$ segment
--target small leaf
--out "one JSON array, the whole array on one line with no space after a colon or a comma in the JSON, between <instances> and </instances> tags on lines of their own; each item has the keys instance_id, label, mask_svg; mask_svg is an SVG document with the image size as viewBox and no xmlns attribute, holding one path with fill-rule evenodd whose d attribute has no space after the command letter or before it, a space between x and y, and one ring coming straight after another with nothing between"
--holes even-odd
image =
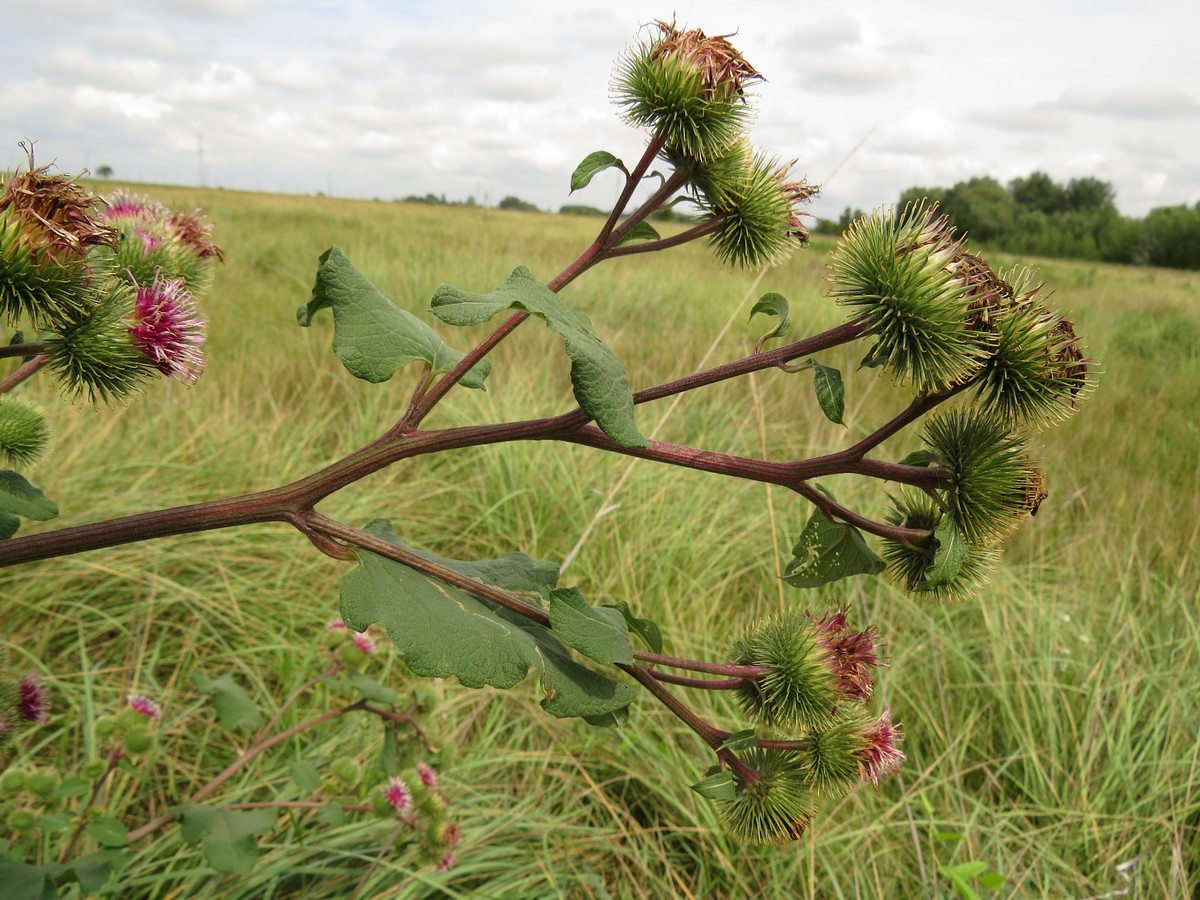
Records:
<instances>
[{"instance_id":1,"label":"small leaf","mask_svg":"<svg viewBox=\"0 0 1200 900\"><path fill-rule=\"evenodd\" d=\"M384 722L384 735L379 760L379 768L383 776L390 777L398 774L400 767L398 740L395 729Z\"/></svg>"},{"instance_id":2,"label":"small leaf","mask_svg":"<svg viewBox=\"0 0 1200 900\"><path fill-rule=\"evenodd\" d=\"M112 878L113 874L122 870L128 864L130 857L128 853L120 849L110 848L101 850L79 857L69 864L68 878L59 878L60 884L68 879L78 882L83 895L99 894Z\"/></svg>"},{"instance_id":3,"label":"small leaf","mask_svg":"<svg viewBox=\"0 0 1200 900\"><path fill-rule=\"evenodd\" d=\"M319 790L322 782L320 772L314 764L305 759L299 759L292 762L290 768L293 781L300 790L307 794Z\"/></svg>"},{"instance_id":4,"label":"small leaf","mask_svg":"<svg viewBox=\"0 0 1200 900\"><path fill-rule=\"evenodd\" d=\"M724 742L719 749L724 750L738 751L755 747L758 745L758 737L756 733L753 729L745 729L732 734Z\"/></svg>"},{"instance_id":5,"label":"small leaf","mask_svg":"<svg viewBox=\"0 0 1200 900\"><path fill-rule=\"evenodd\" d=\"M617 168L627 172L623 163L612 154L606 151L596 151L588 155L576 168L570 177L570 192L572 193L587 186L596 174L609 168Z\"/></svg>"},{"instance_id":6,"label":"small leaf","mask_svg":"<svg viewBox=\"0 0 1200 900\"><path fill-rule=\"evenodd\" d=\"M93 788L93 781L79 776L71 776L64 779L56 790L54 796L61 799L80 797L89 794Z\"/></svg>"},{"instance_id":7,"label":"small leaf","mask_svg":"<svg viewBox=\"0 0 1200 900\"><path fill-rule=\"evenodd\" d=\"M334 801L330 801L322 806L318 811L315 817L316 822L326 825L335 826L345 824L348 818L340 803Z\"/></svg>"},{"instance_id":8,"label":"small leaf","mask_svg":"<svg viewBox=\"0 0 1200 900\"><path fill-rule=\"evenodd\" d=\"M736 797L736 787L734 775L726 770L720 772L690 786L692 790L709 800L732 802Z\"/></svg>"},{"instance_id":9,"label":"small leaf","mask_svg":"<svg viewBox=\"0 0 1200 900\"><path fill-rule=\"evenodd\" d=\"M988 891L993 892L998 891L1005 881L1005 876L995 871L989 871L978 877L977 879L981 887Z\"/></svg>"},{"instance_id":10,"label":"small leaf","mask_svg":"<svg viewBox=\"0 0 1200 900\"><path fill-rule=\"evenodd\" d=\"M391 705L398 701L397 693L369 676L362 673L350 673L345 680L356 689L364 700Z\"/></svg>"},{"instance_id":11,"label":"small leaf","mask_svg":"<svg viewBox=\"0 0 1200 900\"><path fill-rule=\"evenodd\" d=\"M664 645L660 627L653 620L635 617L625 601L619 601L609 604L605 604L606 607L618 610L624 618L629 631L638 636L646 645L649 650L655 653L661 653Z\"/></svg>"},{"instance_id":12,"label":"small leaf","mask_svg":"<svg viewBox=\"0 0 1200 900\"><path fill-rule=\"evenodd\" d=\"M837 424L843 424L844 410L845 406L844 387L840 371L835 368L822 365L813 361L812 366L814 374L814 388L818 402L825 416L831 421Z\"/></svg>"},{"instance_id":13,"label":"small leaf","mask_svg":"<svg viewBox=\"0 0 1200 900\"><path fill-rule=\"evenodd\" d=\"M209 679L197 672L193 672L192 678L198 690L211 696L221 725L225 728L231 730L243 725L253 728L261 722L261 713L257 705L237 683L231 673L227 673L216 679Z\"/></svg>"},{"instance_id":14,"label":"small leaf","mask_svg":"<svg viewBox=\"0 0 1200 900\"><path fill-rule=\"evenodd\" d=\"M778 317L779 321L774 330L760 338L756 345L755 352L759 352L767 340L784 337L790 329L791 325L788 301L783 295L776 292L770 292L761 296L752 309L750 315L750 320L757 314L762 313Z\"/></svg>"},{"instance_id":15,"label":"small leaf","mask_svg":"<svg viewBox=\"0 0 1200 900\"><path fill-rule=\"evenodd\" d=\"M34 520L42 521L57 517L59 513L58 505L47 498L42 491L34 486L20 474L10 470L0 470L0 513L6 512ZM4 528L4 523L0 521L0 529Z\"/></svg>"},{"instance_id":16,"label":"small leaf","mask_svg":"<svg viewBox=\"0 0 1200 900\"><path fill-rule=\"evenodd\" d=\"M47 885L46 867L31 865L0 852L0 882L4 887L4 896L9 900L43 900L59 896L52 883Z\"/></svg>"},{"instance_id":17,"label":"small leaf","mask_svg":"<svg viewBox=\"0 0 1200 900\"><path fill-rule=\"evenodd\" d=\"M579 591L573 588L556 588L549 591L549 613L552 632L569 646L599 663L633 665L633 650L625 620L619 611L603 607L597 609L590 606Z\"/></svg>"},{"instance_id":18,"label":"small leaf","mask_svg":"<svg viewBox=\"0 0 1200 900\"><path fill-rule=\"evenodd\" d=\"M952 866L943 865L938 867L938 871L950 881L956 895L963 900L982 900L981 896L972 888L969 882L985 872L988 868L986 863L972 861Z\"/></svg>"},{"instance_id":19,"label":"small leaf","mask_svg":"<svg viewBox=\"0 0 1200 900\"><path fill-rule=\"evenodd\" d=\"M930 451L926 449L921 449L911 453L898 462L899 465L905 465L922 467L926 467L938 464L938 458Z\"/></svg>"},{"instance_id":20,"label":"small leaf","mask_svg":"<svg viewBox=\"0 0 1200 900\"><path fill-rule=\"evenodd\" d=\"M960 841L964 839L963 835L959 833L951 831L939 831L935 833L935 840L941 842Z\"/></svg>"},{"instance_id":21,"label":"small leaf","mask_svg":"<svg viewBox=\"0 0 1200 900\"><path fill-rule=\"evenodd\" d=\"M956 578L962 568L967 551L967 545L957 524L952 516L945 515L933 534L937 545L933 561L925 573L923 588L934 588L948 584Z\"/></svg>"},{"instance_id":22,"label":"small leaf","mask_svg":"<svg viewBox=\"0 0 1200 900\"><path fill-rule=\"evenodd\" d=\"M631 231L622 238L618 245L622 245L631 242L639 240L658 240L660 237L659 233L647 221L642 221L635 226Z\"/></svg>"},{"instance_id":23,"label":"small leaf","mask_svg":"<svg viewBox=\"0 0 1200 900\"><path fill-rule=\"evenodd\" d=\"M466 355L448 347L431 327L407 311L399 308L356 269L338 247L331 247L321 256L311 301L296 312L299 325L309 326L314 315L323 308L332 307L335 329L333 350L349 372L359 378L375 384L389 380L400 367L421 359L436 372L450 372ZM481 389L491 368L488 360L481 360L468 371L461 381L462 386Z\"/></svg>"},{"instance_id":24,"label":"small leaf","mask_svg":"<svg viewBox=\"0 0 1200 900\"><path fill-rule=\"evenodd\" d=\"M20 518L5 511L0 510L0 540L4 540L10 538L16 533L20 526Z\"/></svg>"},{"instance_id":25,"label":"small leaf","mask_svg":"<svg viewBox=\"0 0 1200 900\"><path fill-rule=\"evenodd\" d=\"M87 825L84 830L86 834L94 839L102 846L112 848L119 848L129 845L129 833L126 827L118 820L109 815Z\"/></svg>"},{"instance_id":26,"label":"small leaf","mask_svg":"<svg viewBox=\"0 0 1200 900\"><path fill-rule=\"evenodd\" d=\"M581 407L612 440L626 447L642 447L648 445L635 424L633 399L625 369L612 350L597 337L588 317L568 308L557 295L536 279L526 267L521 266L514 270L502 286L487 294L472 293L444 284L438 288L431 301L431 309L438 318L451 325L468 326L482 324L504 309L519 309L542 318L550 329L563 337L566 351L571 363L571 379L575 398Z\"/></svg>"},{"instance_id":27,"label":"small leaf","mask_svg":"<svg viewBox=\"0 0 1200 900\"><path fill-rule=\"evenodd\" d=\"M847 577L862 574L877 575L887 566L868 546L859 530L847 523L829 521L819 511L815 511L793 549L794 556L785 569L782 580L795 587L814 587Z\"/></svg>"},{"instance_id":28,"label":"small leaf","mask_svg":"<svg viewBox=\"0 0 1200 900\"><path fill-rule=\"evenodd\" d=\"M427 576L398 562L364 550L356 550L360 564L346 575L341 587L341 616L350 627L362 632L373 622L383 623L410 670L421 677L456 677L465 687L493 686L505 690L520 684L531 671L538 671L545 696L541 705L554 716L600 717L629 705L637 691L632 686L611 680L577 663L561 640L549 629L471 593ZM510 583L531 585L545 576L545 568L532 565L522 574L510 558L468 563L421 554L470 578L485 569L503 572ZM403 548L387 522L378 520L368 525L365 531Z\"/></svg>"},{"instance_id":29,"label":"small leaf","mask_svg":"<svg viewBox=\"0 0 1200 900\"><path fill-rule=\"evenodd\" d=\"M217 871L245 876L251 873L257 859L258 848L255 836L273 830L277 811L268 809L250 810L229 810L188 803L179 813L182 839L190 845L202 844L205 859Z\"/></svg>"}]
</instances>

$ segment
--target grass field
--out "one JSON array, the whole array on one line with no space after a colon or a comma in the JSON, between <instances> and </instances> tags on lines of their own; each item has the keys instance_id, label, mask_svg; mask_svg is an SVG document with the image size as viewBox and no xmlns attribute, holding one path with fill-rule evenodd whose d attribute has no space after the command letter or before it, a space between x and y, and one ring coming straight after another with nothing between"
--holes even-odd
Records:
<instances>
[{"instance_id":1,"label":"grass field","mask_svg":"<svg viewBox=\"0 0 1200 900\"><path fill-rule=\"evenodd\" d=\"M879 690L907 732L902 777L825 809L804 840L779 849L741 848L722 832L712 807L689 790L712 761L702 742L644 698L619 732L546 717L531 686L505 694L426 684L446 782L464 833L457 867L444 877L381 850L390 828L375 821L310 826L299 841L281 823L249 879L215 874L171 827L139 843L114 897L952 897L939 867L979 861L1004 876L1000 897L1190 897L1200 886L1200 274L1049 261L1041 271L1105 370L1095 395L1070 422L1037 438L1051 497L1011 544L997 578L977 600L952 607L922 604L878 580L855 579L805 593L776 579L811 509L787 492L550 444L491 446L407 462L330 498L321 509L354 524L389 515L408 542L454 557L497 555L513 550L561 562L595 523L564 577L595 602L623 601L662 624L671 652L718 654L746 622L784 607L845 604L883 631L891 657ZM164 188L154 198L182 208L205 207L229 256L207 300L209 371L195 388L163 383L114 413L58 403L48 383L21 389L51 410L56 446L32 478L61 504L63 525L267 487L304 475L385 430L405 407L409 374L377 387L354 381L331 356L329 315L307 331L295 326L294 309L307 299L318 255L334 242L395 301L420 314L438 283L491 291L520 263L547 281L592 240L596 219ZM130 828L177 803L234 756L243 737L220 732L190 676L232 671L268 710L322 667L319 633L337 609L337 582L345 570L281 525L162 540L0 571L1 625L16 667L43 672L53 687L56 715L22 757L65 764L95 752L90 720L135 688L153 693L166 710L158 755L113 783L114 804L128 808ZM590 316L640 387L746 354L765 325L746 322L750 305L768 289L786 294L802 331L834 325L844 314L823 296L824 243L763 276L719 269L699 246L607 263L566 289L564 299ZM657 437L734 453L792 458L836 449L896 412L908 397L870 372L852 372L861 350L821 358L848 374L846 430L823 420L805 376L770 372L639 409L639 424ZM558 338L529 323L497 350L487 393L455 391L430 425L507 420L566 410L571 394ZM355 722L299 736L229 782L228 802L302 797L292 765L347 754L368 763L379 751L377 729ZM901 435L886 447L897 459L916 446L916 437ZM834 479L840 497L862 489Z\"/></svg>"}]
</instances>

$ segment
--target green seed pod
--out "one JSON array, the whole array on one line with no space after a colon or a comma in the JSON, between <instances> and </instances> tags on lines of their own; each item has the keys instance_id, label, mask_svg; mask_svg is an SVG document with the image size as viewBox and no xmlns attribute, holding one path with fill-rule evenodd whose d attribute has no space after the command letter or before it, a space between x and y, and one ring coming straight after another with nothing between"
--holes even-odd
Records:
<instances>
[{"instance_id":1,"label":"green seed pod","mask_svg":"<svg viewBox=\"0 0 1200 900\"><path fill-rule=\"evenodd\" d=\"M758 680L750 681L735 692L746 714L763 723L780 727L818 728L829 724L840 701L844 699L827 650L818 639L811 620L795 613L767 620L756 625L733 646L735 664L766 667L767 671Z\"/></svg>"},{"instance_id":2,"label":"green seed pod","mask_svg":"<svg viewBox=\"0 0 1200 900\"><path fill-rule=\"evenodd\" d=\"M9 769L0 774L0 796L13 796L22 791L26 788L28 773L20 769Z\"/></svg>"},{"instance_id":3,"label":"green seed pod","mask_svg":"<svg viewBox=\"0 0 1200 900\"><path fill-rule=\"evenodd\" d=\"M659 37L648 44L637 45L618 63L612 92L628 123L649 130L663 139L664 148L670 155L704 163L720 155L745 132L751 112L744 102L746 86L762 78L724 37L709 38L697 30L682 31L658 21Z\"/></svg>"},{"instance_id":4,"label":"green seed pod","mask_svg":"<svg viewBox=\"0 0 1200 900\"><path fill-rule=\"evenodd\" d=\"M145 726L136 726L129 729L124 735L124 747L127 752L134 755L139 755L147 752L155 745L155 737Z\"/></svg>"},{"instance_id":5,"label":"green seed pod","mask_svg":"<svg viewBox=\"0 0 1200 900\"><path fill-rule=\"evenodd\" d=\"M44 416L33 407L21 401L8 398L0 398L0 461L5 461L14 466L25 466L36 460L45 449L49 438L49 428Z\"/></svg>"},{"instance_id":6,"label":"green seed pod","mask_svg":"<svg viewBox=\"0 0 1200 900\"><path fill-rule=\"evenodd\" d=\"M357 785L361 777L361 768L355 760L344 757L333 760L329 770L337 780L347 787L351 788Z\"/></svg>"},{"instance_id":7,"label":"green seed pod","mask_svg":"<svg viewBox=\"0 0 1200 900\"><path fill-rule=\"evenodd\" d=\"M831 297L854 310L853 318L866 326L865 334L876 339L863 365L887 367L900 383L910 382L919 394L933 393L955 386L981 370L994 340L987 331L978 329L970 298L976 285L958 274L962 246L945 217L935 219L933 208L910 204L899 217L881 209L853 223L840 240L830 260Z\"/></svg>"},{"instance_id":8,"label":"green seed pod","mask_svg":"<svg viewBox=\"0 0 1200 900\"><path fill-rule=\"evenodd\" d=\"M998 317L993 327L997 340L993 353L975 380L981 406L1010 427L1049 427L1071 416L1094 388L1097 374L1092 360L1084 357L1071 323L1034 298L1041 285L1022 291L1011 306Z\"/></svg>"},{"instance_id":9,"label":"green seed pod","mask_svg":"<svg viewBox=\"0 0 1200 900\"><path fill-rule=\"evenodd\" d=\"M108 771L108 765L103 759L94 758L86 761L80 769L81 776L89 780L96 780L102 777Z\"/></svg>"},{"instance_id":10,"label":"green seed pod","mask_svg":"<svg viewBox=\"0 0 1200 900\"><path fill-rule=\"evenodd\" d=\"M742 761L757 772L755 780L744 780L739 776L734 800L723 804L722 814L731 833L748 844L781 843L800 839L815 814L818 800L809 788L794 753L775 750L752 749L741 754Z\"/></svg>"},{"instance_id":11,"label":"green seed pod","mask_svg":"<svg viewBox=\"0 0 1200 900\"><path fill-rule=\"evenodd\" d=\"M396 819L396 811L391 805L384 794L380 791L376 790L372 790L369 796L369 803L372 814L379 818L388 819Z\"/></svg>"},{"instance_id":12,"label":"green seed pod","mask_svg":"<svg viewBox=\"0 0 1200 900\"><path fill-rule=\"evenodd\" d=\"M966 549L957 572L951 578L931 584L928 578L936 560L932 538L929 544L920 546L889 540L883 541L882 556L887 564L887 576L906 591L928 595L936 602L962 600L974 595L991 576L999 559L1000 553L992 548L979 547ZM931 498L925 495L905 491L893 499L893 508L887 519L892 523L904 527L935 531L942 523L944 513Z\"/></svg>"},{"instance_id":13,"label":"green seed pod","mask_svg":"<svg viewBox=\"0 0 1200 900\"><path fill-rule=\"evenodd\" d=\"M33 810L25 808L18 808L11 811L5 819L5 824L12 833L19 834L28 832L38 827L41 818Z\"/></svg>"},{"instance_id":14,"label":"green seed pod","mask_svg":"<svg viewBox=\"0 0 1200 900\"><path fill-rule=\"evenodd\" d=\"M40 798L45 799L51 797L61 784L61 777L57 771L47 768L40 768L27 774L25 785L25 789Z\"/></svg>"},{"instance_id":15,"label":"green seed pod","mask_svg":"<svg viewBox=\"0 0 1200 900\"><path fill-rule=\"evenodd\" d=\"M861 782L861 773L858 754L863 744L858 732L866 717L860 707L843 707L839 712L838 722L827 729L813 732L804 739L807 748L797 756L798 768L813 791L824 797L842 797L857 789Z\"/></svg>"},{"instance_id":16,"label":"green seed pod","mask_svg":"<svg viewBox=\"0 0 1200 900\"><path fill-rule=\"evenodd\" d=\"M708 239L718 259L727 264L753 268L778 265L809 238L795 208L816 193L816 189L801 182L787 182L789 167L774 159L754 154L744 142L739 142L722 161L697 173L695 180L701 191L700 205L709 220L718 220L721 226Z\"/></svg>"},{"instance_id":17,"label":"green seed pod","mask_svg":"<svg viewBox=\"0 0 1200 900\"><path fill-rule=\"evenodd\" d=\"M95 736L102 740L108 738L117 730L118 724L118 720L116 716L110 715L103 715L95 718L92 723Z\"/></svg>"},{"instance_id":18,"label":"green seed pod","mask_svg":"<svg viewBox=\"0 0 1200 900\"><path fill-rule=\"evenodd\" d=\"M110 403L129 397L156 370L138 350L129 334L127 320L132 313L135 291L131 285L114 279L99 285L93 306L82 317L61 327L56 335L50 339L50 367L71 399L87 397L89 401Z\"/></svg>"},{"instance_id":19,"label":"green seed pod","mask_svg":"<svg viewBox=\"0 0 1200 900\"><path fill-rule=\"evenodd\" d=\"M1026 441L1011 432L998 417L968 409L958 409L931 417L926 423L923 436L926 444L949 473L950 482L945 499L968 545L974 548L989 546L1011 534L1045 497L1043 474L1028 460Z\"/></svg>"}]
</instances>

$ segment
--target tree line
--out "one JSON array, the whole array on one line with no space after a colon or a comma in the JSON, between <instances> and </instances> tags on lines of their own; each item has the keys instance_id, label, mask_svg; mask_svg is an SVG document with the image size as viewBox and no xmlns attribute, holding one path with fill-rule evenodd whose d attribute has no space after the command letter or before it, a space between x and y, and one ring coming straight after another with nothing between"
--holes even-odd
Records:
<instances>
[{"instance_id":1,"label":"tree line","mask_svg":"<svg viewBox=\"0 0 1200 900\"><path fill-rule=\"evenodd\" d=\"M897 206L898 215L912 201L934 202L973 242L1013 253L1200 270L1200 204L1157 207L1143 219L1121 216L1115 205L1115 191L1111 183L1092 177L1075 178L1061 185L1044 172L1036 171L1026 177L1013 179L1006 187L993 177L976 177L948 188L915 186L902 191ZM838 220L823 220L816 230L820 233L841 234L862 211L847 208Z\"/></svg>"}]
</instances>

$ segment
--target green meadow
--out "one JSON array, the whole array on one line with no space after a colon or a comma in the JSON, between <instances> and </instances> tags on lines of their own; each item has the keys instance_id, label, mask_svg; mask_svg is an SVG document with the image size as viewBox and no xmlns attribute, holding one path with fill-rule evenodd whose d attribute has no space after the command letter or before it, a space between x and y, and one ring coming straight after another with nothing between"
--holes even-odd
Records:
<instances>
[{"instance_id":1,"label":"green meadow","mask_svg":"<svg viewBox=\"0 0 1200 900\"><path fill-rule=\"evenodd\" d=\"M1035 265L1105 373L1076 417L1035 437L1051 495L1009 545L999 574L974 601L931 606L877 579L855 578L809 592L777 579L812 508L786 491L549 443L493 445L407 461L327 499L321 510L356 525L387 516L407 542L447 556L474 558L518 551L568 565L562 579L596 603L620 601L660 623L673 654L719 656L746 623L785 608L849 607L856 622L877 624L888 645L877 694L903 724L907 757L900 777L826 807L802 841L777 848L740 847L722 831L714 806L688 789L713 762L704 744L645 696L619 731L546 716L532 682L508 693L390 680L431 707L428 723L462 837L456 868L444 876L386 849L394 824L363 818L323 825L303 808L283 815L248 878L216 874L171 826L137 843L112 897L697 897L952 897L954 887L939 869L981 863L1001 897L1192 897L1200 876L1200 274L1059 261L1001 259ZM205 209L228 256L206 300L208 371L194 388L160 382L131 404L110 411L58 402L52 383L31 382L18 391L50 411L55 445L30 478L61 504L60 526L268 487L303 476L386 430L404 410L413 372L378 386L353 380L330 352L330 315L301 330L294 310L307 300L319 254L333 243L397 303L421 315L440 282L487 292L521 263L547 281L589 244L601 220L543 214L134 186L171 206ZM28 738L18 762L74 766L97 751L91 722L138 689L165 708L157 751L114 779L108 803L132 828L179 803L244 748L248 735L222 731L191 676L232 673L268 713L327 664L320 633L337 611L338 583L348 566L320 555L290 527L266 526L165 539L0 571L1 625L15 669L42 673L52 688L55 718ZM796 332L824 329L845 316L823 293L824 260L831 243L815 243L766 274L720 269L700 245L605 263L563 291L567 304L588 314L639 388L747 354L769 322L746 319L759 295L776 290L790 299ZM767 372L638 408L641 430L656 437L730 453L788 459L835 450L876 428L909 399L875 371L856 371L861 347L820 357L847 376L846 428L826 422L814 400L809 373ZM429 420L430 427L520 419L571 408L566 360L557 337L529 321L496 350L486 393L455 389ZM229 781L223 803L306 799L295 765L349 756L370 767L381 750L375 721L344 720L291 739ZM831 478L838 496L884 507L871 486ZM919 446L905 431L883 449L896 460ZM720 697L699 707L726 724L733 709ZM449 344L465 350L477 336L437 326ZM335 702L317 694L303 709Z\"/></svg>"}]
</instances>

